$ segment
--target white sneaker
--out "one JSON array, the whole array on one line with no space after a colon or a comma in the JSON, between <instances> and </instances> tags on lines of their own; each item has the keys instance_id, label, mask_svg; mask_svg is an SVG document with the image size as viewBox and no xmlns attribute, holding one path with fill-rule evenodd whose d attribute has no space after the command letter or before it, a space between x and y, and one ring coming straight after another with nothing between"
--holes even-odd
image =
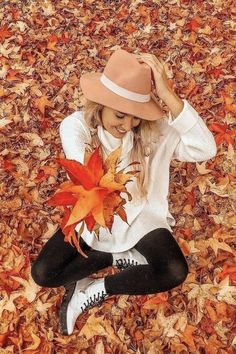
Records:
<instances>
[{"instance_id":1,"label":"white sneaker","mask_svg":"<svg viewBox=\"0 0 236 354\"><path fill-rule=\"evenodd\" d=\"M87 277L76 282L72 282L66 285L65 284L66 291L61 306L60 312L59 314L60 330L63 335L68 335L72 334L76 321L79 315L94 305L100 305L103 301L108 295L106 292L104 282L104 278L94 279Z\"/></svg>"},{"instance_id":2,"label":"white sneaker","mask_svg":"<svg viewBox=\"0 0 236 354\"><path fill-rule=\"evenodd\" d=\"M129 267L131 266L143 264L148 264L146 257L145 257L139 252L134 248L132 248L126 251L117 253L112 253L113 257L113 263L112 265L120 269L124 269Z\"/></svg>"}]
</instances>

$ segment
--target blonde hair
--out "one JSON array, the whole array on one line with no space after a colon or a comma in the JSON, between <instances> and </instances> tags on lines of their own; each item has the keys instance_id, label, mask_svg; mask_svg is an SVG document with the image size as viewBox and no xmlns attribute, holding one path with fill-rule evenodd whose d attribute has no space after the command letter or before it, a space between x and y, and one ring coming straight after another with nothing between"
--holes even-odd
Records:
<instances>
[{"instance_id":1,"label":"blonde hair","mask_svg":"<svg viewBox=\"0 0 236 354\"><path fill-rule=\"evenodd\" d=\"M149 171L148 166L146 166L145 156L149 156L153 151L153 143L156 142L159 135L159 124L160 120L154 121L150 121L141 119L140 123L137 127L133 128L134 138L133 143L133 147L131 151L130 156L131 162L138 161L141 165L136 165L130 166L130 169L137 170L141 171L137 175L137 186L141 197L147 197L147 186ZM84 118L87 124L91 134L91 149L93 149L101 144L97 134L97 129L98 125L102 125L101 115L104 105L91 101L84 97L84 107L83 105Z\"/></svg>"}]
</instances>

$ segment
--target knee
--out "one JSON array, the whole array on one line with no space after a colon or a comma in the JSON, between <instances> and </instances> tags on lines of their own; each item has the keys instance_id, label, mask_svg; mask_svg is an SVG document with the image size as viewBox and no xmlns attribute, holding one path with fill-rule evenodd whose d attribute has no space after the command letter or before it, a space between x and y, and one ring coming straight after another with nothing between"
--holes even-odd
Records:
<instances>
[{"instance_id":1,"label":"knee","mask_svg":"<svg viewBox=\"0 0 236 354\"><path fill-rule=\"evenodd\" d=\"M176 260L170 263L168 267L170 269L168 269L172 276L174 280L176 285L174 286L177 286L183 283L187 277L189 270L187 262L185 258L182 260Z\"/></svg>"},{"instance_id":2,"label":"knee","mask_svg":"<svg viewBox=\"0 0 236 354\"><path fill-rule=\"evenodd\" d=\"M43 287L50 287L49 274L47 267L42 263L44 262L38 261L37 260L32 264L31 271L31 275L36 284Z\"/></svg>"}]
</instances>

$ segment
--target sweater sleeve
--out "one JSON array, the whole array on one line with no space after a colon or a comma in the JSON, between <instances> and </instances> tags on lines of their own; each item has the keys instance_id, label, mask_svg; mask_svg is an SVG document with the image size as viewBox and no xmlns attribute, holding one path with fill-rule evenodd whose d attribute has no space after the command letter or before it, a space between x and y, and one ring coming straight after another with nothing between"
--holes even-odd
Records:
<instances>
[{"instance_id":1,"label":"sweater sleeve","mask_svg":"<svg viewBox=\"0 0 236 354\"><path fill-rule=\"evenodd\" d=\"M64 118L60 124L59 129L60 137L64 153L67 159L72 159L77 161L83 164L84 162L84 157L86 144L90 142L89 135L85 128L84 128L83 124L78 115L79 112L76 112L71 115Z\"/></svg>"},{"instance_id":2,"label":"sweater sleeve","mask_svg":"<svg viewBox=\"0 0 236 354\"><path fill-rule=\"evenodd\" d=\"M186 99L183 99L184 107L181 113L172 121L172 117L171 112L169 112L168 125L176 130L179 135L179 141L175 149L173 154L172 159L176 159L180 161L193 162L198 162L205 161L214 157L217 153L217 147L213 135L197 112L190 104Z\"/></svg>"}]
</instances>

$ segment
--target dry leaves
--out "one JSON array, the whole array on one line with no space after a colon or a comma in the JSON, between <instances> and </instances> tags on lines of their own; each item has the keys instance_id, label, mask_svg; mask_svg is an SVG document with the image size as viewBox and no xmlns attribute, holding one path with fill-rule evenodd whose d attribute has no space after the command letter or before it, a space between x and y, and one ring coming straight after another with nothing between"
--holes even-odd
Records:
<instances>
[{"instance_id":1,"label":"dry leaves","mask_svg":"<svg viewBox=\"0 0 236 354\"><path fill-rule=\"evenodd\" d=\"M0 354L20 353L29 354L75 353L82 354L123 353L152 354L233 354L236 350L235 319L236 315L235 270L236 265L235 244L235 204L235 103L233 95L236 87L234 81L235 77L234 50L235 46L233 1L149 1L115 2L93 1L14 1L1 1L0 10L0 204L1 209L0 230ZM30 267L45 243L53 234L63 215L63 209L49 207L45 202L67 178L55 162L55 157L64 158L57 127L63 118L82 107L82 99L79 84L79 76L86 71L101 71L111 53L119 47L134 52L151 52L166 61L167 70L172 86L181 97L189 100L199 113L215 136L218 149L216 158L200 163L185 163L173 160L170 169L170 189L169 194L170 210L176 220L174 234L187 258L190 271L184 284L162 294L138 296L112 296L100 308L94 307L78 320L73 336L65 337L58 332L58 312L64 288L42 288L35 285L30 277ZM113 268L104 270L104 274L115 272Z\"/></svg>"}]
</instances>

